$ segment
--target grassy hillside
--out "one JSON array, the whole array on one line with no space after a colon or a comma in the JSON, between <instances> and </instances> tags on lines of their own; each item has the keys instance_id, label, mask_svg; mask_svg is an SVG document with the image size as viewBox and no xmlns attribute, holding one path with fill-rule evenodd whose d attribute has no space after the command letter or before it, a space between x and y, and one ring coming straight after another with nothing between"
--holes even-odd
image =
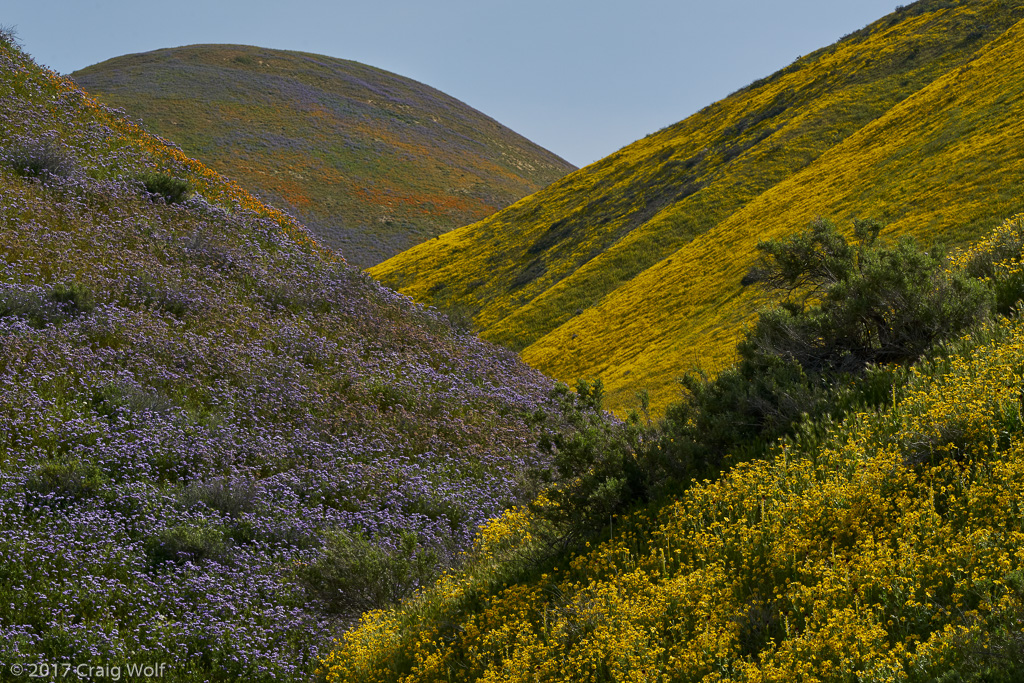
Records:
<instances>
[{"instance_id":1,"label":"grassy hillside","mask_svg":"<svg viewBox=\"0 0 1024 683\"><path fill-rule=\"evenodd\" d=\"M308 680L331 637L364 608L391 603L451 563L484 521L525 496L522 471L544 460L530 416L545 405L550 381L507 352L452 329L445 319L384 288L319 244L302 225L83 94L72 82L36 66L6 35L0 37L0 642L0 661L53 681L41 663L120 667L167 663L167 681Z\"/></svg>"},{"instance_id":2,"label":"grassy hillside","mask_svg":"<svg viewBox=\"0 0 1024 683\"><path fill-rule=\"evenodd\" d=\"M184 151L296 216L325 243L342 251L348 261L363 268L446 231L480 219L563 176L575 167L461 102L423 84L355 62L317 55L234 45L198 45L123 56L81 70L71 75L87 92L141 120L148 130L179 144Z\"/></svg>"},{"instance_id":3,"label":"grassy hillside","mask_svg":"<svg viewBox=\"0 0 1024 683\"><path fill-rule=\"evenodd\" d=\"M602 377L614 408L631 405L635 390L649 388L654 406L663 407L678 394L674 378L695 363L712 370L731 359L732 342L759 303L739 282L753 261L757 240L801 230L818 214L846 222L857 216L889 222L889 230L955 245L976 236L1024 206L1019 188L1024 170L1019 107L1023 82L1018 69L1024 2L924 0L904 8L699 112L571 175L494 216L403 253L370 270L373 275L419 300L472 313L483 336L519 350L528 362L557 378Z\"/></svg>"},{"instance_id":4,"label":"grassy hillside","mask_svg":"<svg viewBox=\"0 0 1024 683\"><path fill-rule=\"evenodd\" d=\"M739 464L719 477L696 482L593 532L576 553L551 552L545 518L552 501L510 511L483 528L469 566L449 575L399 609L368 614L323 662L328 680L349 683L608 681L1011 682L1024 677L1024 517L1021 492L1024 484L1024 325L1018 311L930 350L876 408L851 411L843 421L805 423L795 436L776 443L767 458ZM972 252L946 266L951 271L968 264L1007 279L1019 300L1024 220L1018 216ZM635 450L672 447L665 433Z\"/></svg>"}]
</instances>

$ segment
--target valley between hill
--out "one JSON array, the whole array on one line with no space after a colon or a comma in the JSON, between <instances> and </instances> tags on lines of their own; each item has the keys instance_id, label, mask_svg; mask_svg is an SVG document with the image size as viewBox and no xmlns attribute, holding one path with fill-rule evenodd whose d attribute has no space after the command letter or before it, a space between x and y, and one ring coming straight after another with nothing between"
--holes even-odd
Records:
<instances>
[{"instance_id":1,"label":"valley between hill","mask_svg":"<svg viewBox=\"0 0 1024 683\"><path fill-rule=\"evenodd\" d=\"M921 0L477 224L446 233L373 269L418 297L455 312L559 376L605 376L569 388L350 265L297 221L31 60L7 31L0 34L0 662L33 665L94 662L106 668L165 662L172 682L432 683L645 682L1009 683L1024 679L1024 227L1022 184L1024 2ZM619 411L645 386L652 394L621 421L603 410L609 400ZM695 359L712 371L674 383ZM947 254L931 246L940 240L963 248Z\"/></svg>"}]
</instances>

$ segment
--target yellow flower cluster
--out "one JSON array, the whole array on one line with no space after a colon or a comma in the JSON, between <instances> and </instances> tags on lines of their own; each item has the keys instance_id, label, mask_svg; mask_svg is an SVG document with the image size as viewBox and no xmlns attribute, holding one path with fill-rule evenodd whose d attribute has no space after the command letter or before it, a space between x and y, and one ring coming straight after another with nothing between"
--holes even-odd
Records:
<instances>
[{"instance_id":1,"label":"yellow flower cluster","mask_svg":"<svg viewBox=\"0 0 1024 683\"><path fill-rule=\"evenodd\" d=\"M656 512L634 514L614 537L532 580L507 584L481 580L481 566L500 576L498 556L529 536L530 516L518 509L484 529L478 546L486 559L471 561L466 573L450 575L400 610L369 615L323 662L328 680L341 682L556 681L850 681L930 680L960 663L999 630L1020 632L1024 624L1024 423L1021 404L1024 385L1024 323L1012 320L959 344L969 350L919 366L902 396L886 412L857 414L833 430L825 445L809 451L794 443L780 443L774 459L741 465L717 481L699 484Z\"/></svg>"},{"instance_id":2,"label":"yellow flower cluster","mask_svg":"<svg viewBox=\"0 0 1024 683\"><path fill-rule=\"evenodd\" d=\"M991 264L994 273L1005 275L1020 275L1024 270L1024 254L1019 246L1024 239L1024 213L1008 219L985 236L953 254L948 259L949 269L966 268L976 259L982 259Z\"/></svg>"}]
</instances>

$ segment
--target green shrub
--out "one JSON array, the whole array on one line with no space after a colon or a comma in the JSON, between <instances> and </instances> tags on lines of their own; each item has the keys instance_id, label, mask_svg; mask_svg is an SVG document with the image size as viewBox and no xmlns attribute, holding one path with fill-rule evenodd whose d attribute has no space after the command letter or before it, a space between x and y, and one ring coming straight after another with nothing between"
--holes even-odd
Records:
<instances>
[{"instance_id":1,"label":"green shrub","mask_svg":"<svg viewBox=\"0 0 1024 683\"><path fill-rule=\"evenodd\" d=\"M990 630L969 632L953 639L958 659L955 667L936 677L922 675L912 670L909 680L913 682L926 680L930 683L1018 683L1024 679L1024 635L1018 626L1023 615L1016 609L1011 616L1014 620L1004 618L1005 622Z\"/></svg>"},{"instance_id":2,"label":"green shrub","mask_svg":"<svg viewBox=\"0 0 1024 683\"><path fill-rule=\"evenodd\" d=\"M436 550L421 546L416 533L411 531L401 533L397 547L390 549L368 539L358 531L336 530L326 534L324 555L317 561L304 568L301 575L306 586L323 604L327 611L338 614L355 615L370 609L382 608L395 604L435 577L439 570L440 558Z\"/></svg>"},{"instance_id":3,"label":"green shrub","mask_svg":"<svg viewBox=\"0 0 1024 683\"><path fill-rule=\"evenodd\" d=\"M76 168L76 164L67 151L56 143L48 140L42 140L25 143L15 147L9 154L9 161L15 172L24 177L44 178L51 175L65 177L72 175Z\"/></svg>"},{"instance_id":4,"label":"green shrub","mask_svg":"<svg viewBox=\"0 0 1024 683\"><path fill-rule=\"evenodd\" d=\"M174 409L175 405L170 399L158 392L123 383L114 383L93 389L91 397L91 406L96 413L107 418L133 416L140 416L146 413L168 413Z\"/></svg>"},{"instance_id":5,"label":"green shrub","mask_svg":"<svg viewBox=\"0 0 1024 683\"><path fill-rule=\"evenodd\" d=\"M662 446L664 464L673 480L683 482L712 476L722 467L724 455L745 459L755 456L767 441L784 434L801 414L815 415L828 393L794 361L776 357L759 359L759 362L738 364L713 378L698 372L691 372L680 379L686 397L667 408L663 427L668 437Z\"/></svg>"},{"instance_id":6,"label":"green shrub","mask_svg":"<svg viewBox=\"0 0 1024 683\"><path fill-rule=\"evenodd\" d=\"M805 232L787 239L759 243L763 257L747 279L776 292L785 291L788 297L780 307L762 312L756 325L737 348L743 361L752 362L771 356L795 361L808 373L857 373L872 364L910 363L937 341L959 333L986 318L992 308L992 295L985 285L962 272L944 270L945 260L940 250L922 251L907 237L891 247L877 242L880 224L868 221L855 221L856 246L848 244L829 221L820 218Z\"/></svg>"},{"instance_id":7,"label":"green shrub","mask_svg":"<svg viewBox=\"0 0 1024 683\"><path fill-rule=\"evenodd\" d=\"M644 498L655 483L649 480L655 469L647 466L641 454L644 434L649 429L635 412L626 422L615 421L602 411L603 385L599 379L591 383L580 379L574 392L561 383L553 390L551 397L558 407L555 413L564 417L565 423L551 425L539 444L551 457L551 466L536 473L542 482L548 484L546 498L556 505L535 506L536 513L554 524L561 544L567 547L599 530L631 502ZM548 414L539 414L536 421L544 422L549 419Z\"/></svg>"},{"instance_id":8,"label":"green shrub","mask_svg":"<svg viewBox=\"0 0 1024 683\"><path fill-rule=\"evenodd\" d=\"M49 292L41 288L24 288L18 287L0 288L0 317L9 316L16 316L25 320L34 327L39 328L62 322L70 316L92 312L95 308L95 299L91 290L84 285L73 281L69 283L58 283L52 286Z\"/></svg>"},{"instance_id":9,"label":"green shrub","mask_svg":"<svg viewBox=\"0 0 1024 683\"><path fill-rule=\"evenodd\" d=\"M567 544L600 531L612 517L634 505L675 493L691 481L714 477L729 465L761 456L783 436L813 446L830 423L853 411L884 404L907 378L909 365L938 342L955 337L986 319L993 308L993 295L984 283L948 266L939 250L923 251L908 239L890 246L879 241L880 223L856 220L854 230L857 241L851 245L827 220L817 220L807 231L786 239L761 243L762 259L743 280L786 295L778 306L764 311L739 344L739 363L713 377L695 371L682 377L683 396L656 425L645 424L635 412L624 422L610 420L600 412L602 385L579 382L575 396L563 385L552 395L565 419L540 444L552 455L552 466L538 473L549 485L547 497L557 504L537 511L555 524L560 539Z\"/></svg>"},{"instance_id":10,"label":"green shrub","mask_svg":"<svg viewBox=\"0 0 1024 683\"><path fill-rule=\"evenodd\" d=\"M216 478L203 482L194 482L190 484L183 494L182 501L185 505L189 506L200 502L212 509L217 510L231 517L236 517L256 509L258 490L255 482L244 480L235 480L223 478Z\"/></svg>"},{"instance_id":11,"label":"green shrub","mask_svg":"<svg viewBox=\"0 0 1024 683\"><path fill-rule=\"evenodd\" d=\"M55 306L51 298L37 290L12 287L0 290L0 317L12 316L21 318L36 328L42 328L47 325L62 321L64 316L57 306Z\"/></svg>"},{"instance_id":12,"label":"green shrub","mask_svg":"<svg viewBox=\"0 0 1024 683\"><path fill-rule=\"evenodd\" d=\"M44 497L55 495L61 499L80 500L99 496L103 488L110 481L96 465L86 463L76 460L44 462L28 478L25 485L27 491Z\"/></svg>"},{"instance_id":13,"label":"green shrub","mask_svg":"<svg viewBox=\"0 0 1024 683\"><path fill-rule=\"evenodd\" d=\"M198 563L204 560L223 561L227 558L228 546L223 531L213 526L196 524L180 524L163 530L147 542L146 551L152 565L156 567L168 562L183 564L187 562Z\"/></svg>"},{"instance_id":14,"label":"green shrub","mask_svg":"<svg viewBox=\"0 0 1024 683\"><path fill-rule=\"evenodd\" d=\"M805 231L789 238L760 243L762 258L743 281L786 296L777 307L762 311L758 320L737 346L740 362L713 378L692 373L682 379L686 397L667 409L660 449L673 455L661 458L675 482L715 475L725 464L727 454L735 461L756 457L777 438L799 436L799 425L839 418L852 410L878 405L906 378L906 367L942 340L951 338L984 321L993 309L993 295L983 283L949 267L940 250L922 251L909 238L889 246L878 239L882 226L875 221L854 221L855 244L849 243L828 220L818 219Z\"/></svg>"},{"instance_id":15,"label":"green shrub","mask_svg":"<svg viewBox=\"0 0 1024 683\"><path fill-rule=\"evenodd\" d=\"M1024 259L1024 220L1017 219L1009 221L994 231L990 237L973 250L963 268L965 273L971 277L986 280L993 290L997 312L1002 315L1010 315L1024 295L1024 268L1019 267Z\"/></svg>"},{"instance_id":16,"label":"green shrub","mask_svg":"<svg viewBox=\"0 0 1024 683\"><path fill-rule=\"evenodd\" d=\"M188 181L174 177L164 173L147 173L138 178L149 195L162 198L167 204L182 203L193 191L193 187Z\"/></svg>"},{"instance_id":17,"label":"green shrub","mask_svg":"<svg viewBox=\"0 0 1024 683\"><path fill-rule=\"evenodd\" d=\"M165 285L144 274L138 279L137 295L147 307L154 307L169 313L179 319L183 319L189 314L194 312L195 306L184 293L174 287Z\"/></svg>"},{"instance_id":18,"label":"green shrub","mask_svg":"<svg viewBox=\"0 0 1024 683\"><path fill-rule=\"evenodd\" d=\"M92 290L83 284L73 281L69 283L58 283L53 286L50 295L53 300L62 304L72 313L88 313L94 311L96 303Z\"/></svg>"}]
</instances>

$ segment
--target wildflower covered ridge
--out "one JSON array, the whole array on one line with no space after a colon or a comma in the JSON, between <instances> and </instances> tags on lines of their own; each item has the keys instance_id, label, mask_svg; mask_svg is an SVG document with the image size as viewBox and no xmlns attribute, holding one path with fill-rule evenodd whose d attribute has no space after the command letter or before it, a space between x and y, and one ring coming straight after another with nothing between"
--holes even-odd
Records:
<instances>
[{"instance_id":1,"label":"wildflower covered ridge","mask_svg":"<svg viewBox=\"0 0 1024 683\"><path fill-rule=\"evenodd\" d=\"M715 480L705 480L621 520L570 557L546 554L536 536L544 529L538 513L515 509L482 529L472 561L463 572L449 575L398 610L368 614L322 663L328 680L361 683L451 681L1014 681L1024 676L1024 515L1020 499L1024 484L1024 322L1018 314L941 345L912 367L908 378L878 410L855 412L841 422L805 426L793 437L779 441L768 458L738 465ZM1017 218L950 262L950 266L999 273L1020 292L1020 226Z\"/></svg>"},{"instance_id":2,"label":"wildflower covered ridge","mask_svg":"<svg viewBox=\"0 0 1024 683\"><path fill-rule=\"evenodd\" d=\"M575 167L459 101L425 85L370 66L326 56L237 45L198 45L123 56L75 72L71 77L99 100L142 118L148 130L173 140L190 154L270 201L291 211L326 244L342 251L351 264L367 267L448 230L477 221L560 178Z\"/></svg>"},{"instance_id":3,"label":"wildflower covered ridge","mask_svg":"<svg viewBox=\"0 0 1024 683\"><path fill-rule=\"evenodd\" d=\"M710 372L728 364L738 335L761 301L738 283L755 258L757 241L794 234L820 214L848 224L855 218L881 220L890 234L910 234L927 243L965 244L1024 209L1020 193L1023 125L1018 114L1024 90L1021 72L1024 4L1018 0L919 0L700 111L689 118L634 143L489 218L404 252L369 272L420 301L470 311L482 336L521 351L525 361L559 380L601 377L611 407L622 412L633 405L636 390L647 389L656 412L678 398L677 376L698 364Z\"/></svg>"},{"instance_id":4,"label":"wildflower covered ridge","mask_svg":"<svg viewBox=\"0 0 1024 683\"><path fill-rule=\"evenodd\" d=\"M523 499L522 470L543 460L527 417L544 406L550 382L508 353L466 335L440 316L382 287L321 246L302 225L88 97L71 82L37 66L5 34L0 41L0 662L122 667L166 664L166 681L309 680L329 642L363 608L385 606L430 580L469 544L478 524Z\"/></svg>"}]
</instances>

